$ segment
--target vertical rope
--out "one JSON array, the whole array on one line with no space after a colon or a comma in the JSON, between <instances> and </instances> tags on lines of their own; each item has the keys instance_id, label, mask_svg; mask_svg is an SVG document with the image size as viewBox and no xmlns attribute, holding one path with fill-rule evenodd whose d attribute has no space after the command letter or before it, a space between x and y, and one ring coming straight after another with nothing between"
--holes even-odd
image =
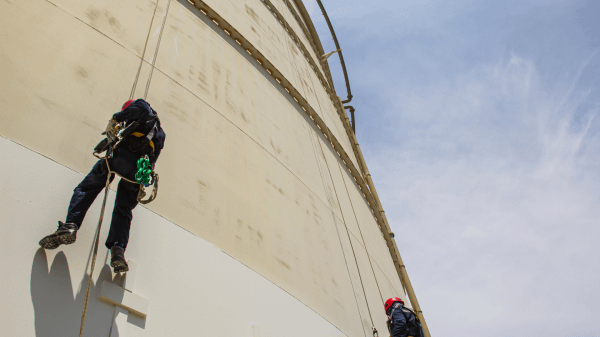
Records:
<instances>
[{"instance_id":1,"label":"vertical rope","mask_svg":"<svg viewBox=\"0 0 600 337\"><path fill-rule=\"evenodd\" d=\"M309 136L314 149L317 162L325 191L328 199L329 206L334 222L344 260L348 274L351 285L356 306L364 336L366 337L366 333L362 321L362 316L358 302L351 274L349 268L345 252L343 246L337 223L336 218L331 202L331 198L328 191L325 181L324 176L318 156L317 150L313 136L309 130ZM292 62L297 74L300 74L300 72L294 58L292 57L291 64ZM313 120L313 124L316 128L316 124ZM285 27L287 30L287 19ZM352 249L353 251L352 243L350 242ZM323 152L322 148L319 143L322 152ZM370 317L372 322L373 322L372 317ZM287 5L287 0L284 0L286 3ZM342 217L344 217L343 212L342 213ZM359 271L359 278L360 276L360 269ZM337 191L336 193L336 199L337 197ZM339 203L339 197L338 199L338 205ZM310 129L313 130L317 129ZM335 185L334 190L335 192ZM344 219L341 220L345 221ZM363 291L364 293L364 286ZM370 309L369 314L370 316ZM355 260L356 263L356 257ZM361 282L362 285L362 279Z\"/></svg>"},{"instance_id":2,"label":"vertical rope","mask_svg":"<svg viewBox=\"0 0 600 337\"><path fill-rule=\"evenodd\" d=\"M335 214L332 207L331 198L326 185L325 181L325 177L318 157L317 148L315 144L312 133L309 135L314 149L318 167L322 180L323 186L325 190L328 201L330 212L331 210L332 215L339 241L344 260L350 281L354 296L356 305L358 310L359 317L361 321L361 327L362 325L362 317L355 292L351 274L349 268L346 256L339 231L337 222ZM363 327L363 333L366 337L366 333ZM370 316L370 310L369 313ZM371 320L372 323L372 317Z\"/></svg>"},{"instance_id":3,"label":"vertical rope","mask_svg":"<svg viewBox=\"0 0 600 337\"><path fill-rule=\"evenodd\" d=\"M319 170L326 193L328 200L330 210L332 214L343 256L351 284L360 321L364 336L366 337L366 333L362 321L362 316L355 291L354 287L354 283L351 276L345 252L343 246L337 223L335 214L332 207L329 193L326 185L319 158L318 159L317 153L315 153ZM348 236L359 275L359 278L365 299L367 301L366 295L360 271L352 243L349 236L348 230L345 224L344 216L342 211L342 220ZM292 62L297 74L300 74L299 70L294 58L292 56ZM370 320L373 327L374 325L368 302L366 302ZM317 149L312 134L309 135L315 152ZM337 196L337 192L334 184L334 189L339 205L339 199ZM331 177L331 172L326 161L327 169ZM319 147L323 153L322 147L319 143ZM316 126L316 121L312 124ZM317 102L320 107L320 103L318 100ZM287 27L287 19L286 21L286 29ZM283 0L287 3L287 0Z\"/></svg>"},{"instance_id":4,"label":"vertical rope","mask_svg":"<svg viewBox=\"0 0 600 337\"><path fill-rule=\"evenodd\" d=\"M156 62L157 56L160 46L165 25L167 19L170 6L171 0L169 0L167 6L165 16L162 25L158 40L157 45L152 63L151 69L143 98L146 99L147 97L151 81Z\"/></svg>"},{"instance_id":5,"label":"vertical rope","mask_svg":"<svg viewBox=\"0 0 600 337\"><path fill-rule=\"evenodd\" d=\"M361 240L365 243L365 249L366 247L366 243L360 227L358 219L356 215L355 209L352 202L346 182L344 179L344 184L354 215L358 226L359 232L361 236ZM378 282L378 281L369 255L367 251L367 255L372 272L379 292L382 303L384 302L384 301ZM341 174L343 174L341 167L341 166L338 161L338 167L340 171Z\"/></svg>"},{"instance_id":6,"label":"vertical rope","mask_svg":"<svg viewBox=\"0 0 600 337\"><path fill-rule=\"evenodd\" d=\"M342 210L342 217L344 222L344 226L346 229L346 231L351 248L354 259L356 264L360 282L363 293L368 311L369 316L371 323L371 325L374 329L374 322L368 301L360 269L352 242L350 235L349 229L345 224L345 218ZM337 201L340 205L339 198L337 195L337 190L334 184L334 190L336 194ZM326 165L328 169L330 176L332 176L329 166L326 161ZM328 137L331 137L331 134L328 130ZM323 150L321 144L319 144L322 152ZM374 275L376 283L379 289L375 275ZM367 258L370 260L368 252L367 253ZM339 168L339 161L338 166ZM353 210L354 213L354 207ZM358 219L357 222L358 225ZM380 294L381 297L381 291ZM360 226L359 229L360 231ZM363 241L364 243L364 238Z\"/></svg>"},{"instance_id":7,"label":"vertical rope","mask_svg":"<svg viewBox=\"0 0 600 337\"><path fill-rule=\"evenodd\" d=\"M158 1L157 1L153 15L151 21L150 27L149 27L147 36L143 52L138 69L136 76L129 98L130 100L133 99L141 70L144 60L150 34L152 29L153 23L158 7Z\"/></svg>"},{"instance_id":8,"label":"vertical rope","mask_svg":"<svg viewBox=\"0 0 600 337\"><path fill-rule=\"evenodd\" d=\"M110 184L110 179L111 175L110 168L108 174L106 184L104 191L104 197L103 201L99 220L96 232L91 268L86 290L81 320L80 331L79 337L82 337L86 318L88 305L89 297L95 264L98 250L100 233L102 223L104 215L107 197Z\"/></svg>"}]
</instances>

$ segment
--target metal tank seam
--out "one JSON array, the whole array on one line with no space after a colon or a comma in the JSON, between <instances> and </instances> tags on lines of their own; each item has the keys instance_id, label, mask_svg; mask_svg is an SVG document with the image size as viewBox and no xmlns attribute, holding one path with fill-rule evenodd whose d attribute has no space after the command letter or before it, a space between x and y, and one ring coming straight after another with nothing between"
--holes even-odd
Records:
<instances>
[{"instance_id":1,"label":"metal tank seam","mask_svg":"<svg viewBox=\"0 0 600 337\"><path fill-rule=\"evenodd\" d=\"M249 269L253 272L259 275L263 278L271 283L292 297L312 311L317 315L337 329L341 332L346 336L348 336L338 327L305 303L303 301L292 294L260 273L256 271L249 266L235 258L235 257L231 255L227 252L222 250L217 247L219 250L223 252L223 253L242 265Z\"/></svg>"},{"instance_id":2,"label":"metal tank seam","mask_svg":"<svg viewBox=\"0 0 600 337\"><path fill-rule=\"evenodd\" d=\"M74 19L79 21L90 28L94 30L109 40L120 46L124 49L130 52L134 55L137 56L134 52L130 50L125 46L91 25L90 24L75 16L71 13L49 0L45 0L45 1L59 9L70 16Z\"/></svg>"}]
</instances>

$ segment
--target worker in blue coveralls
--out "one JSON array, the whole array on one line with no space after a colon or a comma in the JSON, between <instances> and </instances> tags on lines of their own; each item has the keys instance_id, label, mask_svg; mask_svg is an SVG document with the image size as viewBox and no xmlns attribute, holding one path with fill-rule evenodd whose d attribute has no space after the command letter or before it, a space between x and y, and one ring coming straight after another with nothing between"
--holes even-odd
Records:
<instances>
[{"instance_id":1,"label":"worker in blue coveralls","mask_svg":"<svg viewBox=\"0 0 600 337\"><path fill-rule=\"evenodd\" d=\"M384 304L384 308L388 317L387 325L391 337L422 337L424 336L422 328L419 320L415 313L410 309L404 306L404 301L397 297L391 297Z\"/></svg>"},{"instance_id":2,"label":"worker in blue coveralls","mask_svg":"<svg viewBox=\"0 0 600 337\"><path fill-rule=\"evenodd\" d=\"M106 142L112 144L117 143L119 130L131 125L133 129L131 133L123 138L112 153L112 157L109 161L110 169L131 181L135 181L138 159L147 155L153 168L164 145L165 135L157 114L144 99L138 99L125 102L120 112L114 114L109 122L106 131L102 134L107 136ZM108 172L108 168L105 160L99 160L94 166L90 172L74 190L69 206L65 222L60 221L56 232L45 237L39 242L40 246L46 249L55 249L62 244L71 244L75 242L77 231L81 226L87 211L97 196L105 188ZM116 273L128 271L128 266L124 256L124 252L128 244L131 221L133 217L132 210L138 205L138 198L139 184L134 183L121 179L118 185L109 233L105 244L107 248L111 250L111 265ZM111 174L110 181L114 180L114 174Z\"/></svg>"}]
</instances>

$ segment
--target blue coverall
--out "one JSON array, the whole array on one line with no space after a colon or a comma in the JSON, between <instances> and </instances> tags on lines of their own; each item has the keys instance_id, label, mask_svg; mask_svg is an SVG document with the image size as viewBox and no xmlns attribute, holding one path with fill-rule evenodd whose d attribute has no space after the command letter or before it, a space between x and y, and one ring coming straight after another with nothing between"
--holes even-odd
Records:
<instances>
[{"instance_id":1,"label":"blue coverall","mask_svg":"<svg viewBox=\"0 0 600 337\"><path fill-rule=\"evenodd\" d=\"M140 185L128 182L122 179L118 185L109 233L105 244L108 249L116 245L125 249L128 243L130 227L133 216L132 211L138 204L137 197ZM99 193L104 189L108 173L108 169L105 160L99 160L89 173L75 189L69 205L66 222L75 224L80 227L89 208ZM130 180L135 181L135 174L137 170L137 160L142 157L145 153L136 153L127 147L127 137L117 148L109 162L111 170ZM153 153L149 154L151 164L154 165L164 145L165 134L160 125L160 121L156 119L149 122L140 124L134 131L147 135L155 125L157 129L152 139L154 147ZM129 122L152 115L152 111L148 103L140 99L135 101L122 111L112 116L118 122ZM113 173L110 178L111 182L115 178Z\"/></svg>"},{"instance_id":2,"label":"blue coverall","mask_svg":"<svg viewBox=\"0 0 600 337\"><path fill-rule=\"evenodd\" d=\"M420 337L422 336L421 329L417 323L414 314L409 310L405 308L399 302L395 302L393 306L389 308L387 313L389 316L391 312L391 314L389 322L388 327L391 337L405 337L409 336Z\"/></svg>"}]
</instances>

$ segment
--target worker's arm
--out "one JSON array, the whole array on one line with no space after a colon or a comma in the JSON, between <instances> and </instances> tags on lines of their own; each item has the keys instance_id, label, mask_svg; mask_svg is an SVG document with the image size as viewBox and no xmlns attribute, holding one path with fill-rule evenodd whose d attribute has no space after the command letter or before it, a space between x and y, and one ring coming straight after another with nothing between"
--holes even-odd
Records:
<instances>
[{"instance_id":1,"label":"worker's arm","mask_svg":"<svg viewBox=\"0 0 600 337\"><path fill-rule=\"evenodd\" d=\"M119 131L120 128L118 122L114 119L109 120L109 121L105 131L101 134L106 136L110 142L116 142L117 140L117 135Z\"/></svg>"},{"instance_id":2,"label":"worker's arm","mask_svg":"<svg viewBox=\"0 0 600 337\"><path fill-rule=\"evenodd\" d=\"M159 131L155 136L153 139L156 141L154 143L155 147L154 154L155 155L151 156L150 161L153 167L159 156L164 145L165 140L166 136L163 130L159 126Z\"/></svg>"},{"instance_id":3,"label":"worker's arm","mask_svg":"<svg viewBox=\"0 0 600 337\"><path fill-rule=\"evenodd\" d=\"M402 312L401 308L397 308L393 313L392 320L393 323L391 331L391 337L407 337L408 333L408 326L406 320L406 318Z\"/></svg>"}]
</instances>

